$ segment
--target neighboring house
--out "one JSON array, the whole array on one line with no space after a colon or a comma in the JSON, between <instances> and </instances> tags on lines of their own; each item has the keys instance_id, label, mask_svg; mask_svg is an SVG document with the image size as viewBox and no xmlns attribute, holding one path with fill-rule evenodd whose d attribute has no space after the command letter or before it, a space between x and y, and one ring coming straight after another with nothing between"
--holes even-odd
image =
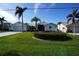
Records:
<instances>
[{"instance_id":1,"label":"neighboring house","mask_svg":"<svg viewBox=\"0 0 79 59\"><path fill-rule=\"evenodd\" d=\"M62 23L57 25L58 31L65 32L67 32L67 25L66 27L67 23L62 22Z\"/></svg>"},{"instance_id":2,"label":"neighboring house","mask_svg":"<svg viewBox=\"0 0 79 59\"><path fill-rule=\"evenodd\" d=\"M22 22L17 22L13 24L13 31L22 31ZM27 31L27 27L24 23L23 26L23 31Z\"/></svg>"},{"instance_id":3,"label":"neighboring house","mask_svg":"<svg viewBox=\"0 0 79 59\"><path fill-rule=\"evenodd\" d=\"M55 24L51 23L39 23L38 26L38 30L41 31L57 31L57 26Z\"/></svg>"},{"instance_id":4,"label":"neighboring house","mask_svg":"<svg viewBox=\"0 0 79 59\"><path fill-rule=\"evenodd\" d=\"M13 31L13 24L9 23L9 30L12 31Z\"/></svg>"},{"instance_id":5,"label":"neighboring house","mask_svg":"<svg viewBox=\"0 0 79 59\"><path fill-rule=\"evenodd\" d=\"M17 22L13 24L12 27L14 28L10 28L14 31L19 31L17 32L22 31L22 22ZM27 25L25 24L23 24L23 31L27 31Z\"/></svg>"},{"instance_id":6,"label":"neighboring house","mask_svg":"<svg viewBox=\"0 0 79 59\"><path fill-rule=\"evenodd\" d=\"M45 25L49 24L45 22L38 23L38 27L37 25L39 31L45 31Z\"/></svg>"},{"instance_id":7,"label":"neighboring house","mask_svg":"<svg viewBox=\"0 0 79 59\"><path fill-rule=\"evenodd\" d=\"M45 26L44 30L47 31L57 31L57 26L54 24L50 23L46 25Z\"/></svg>"},{"instance_id":8,"label":"neighboring house","mask_svg":"<svg viewBox=\"0 0 79 59\"><path fill-rule=\"evenodd\" d=\"M79 23L74 23L76 24L68 24L67 27L69 32L74 32L75 30L75 33L79 33Z\"/></svg>"}]
</instances>

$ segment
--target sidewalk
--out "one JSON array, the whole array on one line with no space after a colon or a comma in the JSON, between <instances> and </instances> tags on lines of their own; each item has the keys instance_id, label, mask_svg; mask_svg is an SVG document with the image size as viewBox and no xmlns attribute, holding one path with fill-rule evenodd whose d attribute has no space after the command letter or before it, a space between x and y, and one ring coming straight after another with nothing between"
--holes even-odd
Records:
<instances>
[{"instance_id":1,"label":"sidewalk","mask_svg":"<svg viewBox=\"0 0 79 59\"><path fill-rule=\"evenodd\" d=\"M2 32L1 34L0 32L0 37L6 36L18 33L21 33L19 32Z\"/></svg>"}]
</instances>

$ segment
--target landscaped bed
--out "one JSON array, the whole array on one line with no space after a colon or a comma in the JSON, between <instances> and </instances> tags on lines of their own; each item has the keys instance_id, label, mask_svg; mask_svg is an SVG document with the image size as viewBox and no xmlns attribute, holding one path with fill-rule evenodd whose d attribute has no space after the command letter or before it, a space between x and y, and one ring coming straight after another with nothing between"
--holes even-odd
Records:
<instances>
[{"instance_id":1,"label":"landscaped bed","mask_svg":"<svg viewBox=\"0 0 79 59\"><path fill-rule=\"evenodd\" d=\"M65 41L73 39L72 38L68 36L67 37L67 33L59 32L36 32L34 33L34 37L35 37L39 39L46 40L51 40L54 41L52 40L59 41Z\"/></svg>"},{"instance_id":2,"label":"landscaped bed","mask_svg":"<svg viewBox=\"0 0 79 59\"><path fill-rule=\"evenodd\" d=\"M39 55L43 56L43 55L47 56L52 55L57 55L55 56L60 55L61 56L62 55L66 56L67 55L72 55L70 56L75 55L77 55L75 56L79 55L79 36L77 35L73 36L75 35L72 35L66 34L70 37L72 37L72 40L64 41L50 41L52 42L48 41L42 41L36 40L32 38L33 34L32 32L22 32L24 33L19 33L17 34L4 37L1 37L0 40L0 55L19 55L24 56L28 55L32 56L33 55L37 55L35 56Z\"/></svg>"}]
</instances>

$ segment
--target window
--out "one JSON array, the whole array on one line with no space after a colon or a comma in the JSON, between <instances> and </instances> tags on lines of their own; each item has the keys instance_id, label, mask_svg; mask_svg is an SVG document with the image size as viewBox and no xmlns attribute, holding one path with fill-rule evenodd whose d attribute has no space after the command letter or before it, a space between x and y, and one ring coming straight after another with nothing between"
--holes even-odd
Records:
<instances>
[{"instance_id":1,"label":"window","mask_svg":"<svg viewBox=\"0 0 79 59\"><path fill-rule=\"evenodd\" d=\"M49 28L52 28L50 25Z\"/></svg>"}]
</instances>

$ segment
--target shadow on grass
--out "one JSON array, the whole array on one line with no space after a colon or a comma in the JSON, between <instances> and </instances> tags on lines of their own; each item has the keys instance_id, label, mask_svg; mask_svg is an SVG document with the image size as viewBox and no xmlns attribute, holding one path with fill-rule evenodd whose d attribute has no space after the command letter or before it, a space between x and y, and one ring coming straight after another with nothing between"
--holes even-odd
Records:
<instances>
[{"instance_id":1,"label":"shadow on grass","mask_svg":"<svg viewBox=\"0 0 79 59\"><path fill-rule=\"evenodd\" d=\"M47 36L49 37L45 36L47 37L40 36L42 37L38 36L34 36L35 38L43 40L55 41L68 41L73 39L72 37L66 36L58 38L60 37L56 36L58 37L51 37Z\"/></svg>"},{"instance_id":2,"label":"shadow on grass","mask_svg":"<svg viewBox=\"0 0 79 59\"><path fill-rule=\"evenodd\" d=\"M37 38L40 39L53 41L68 41L73 39L70 37L65 37L60 39L58 38L51 38L53 39L49 38L50 39L46 38Z\"/></svg>"}]
</instances>

